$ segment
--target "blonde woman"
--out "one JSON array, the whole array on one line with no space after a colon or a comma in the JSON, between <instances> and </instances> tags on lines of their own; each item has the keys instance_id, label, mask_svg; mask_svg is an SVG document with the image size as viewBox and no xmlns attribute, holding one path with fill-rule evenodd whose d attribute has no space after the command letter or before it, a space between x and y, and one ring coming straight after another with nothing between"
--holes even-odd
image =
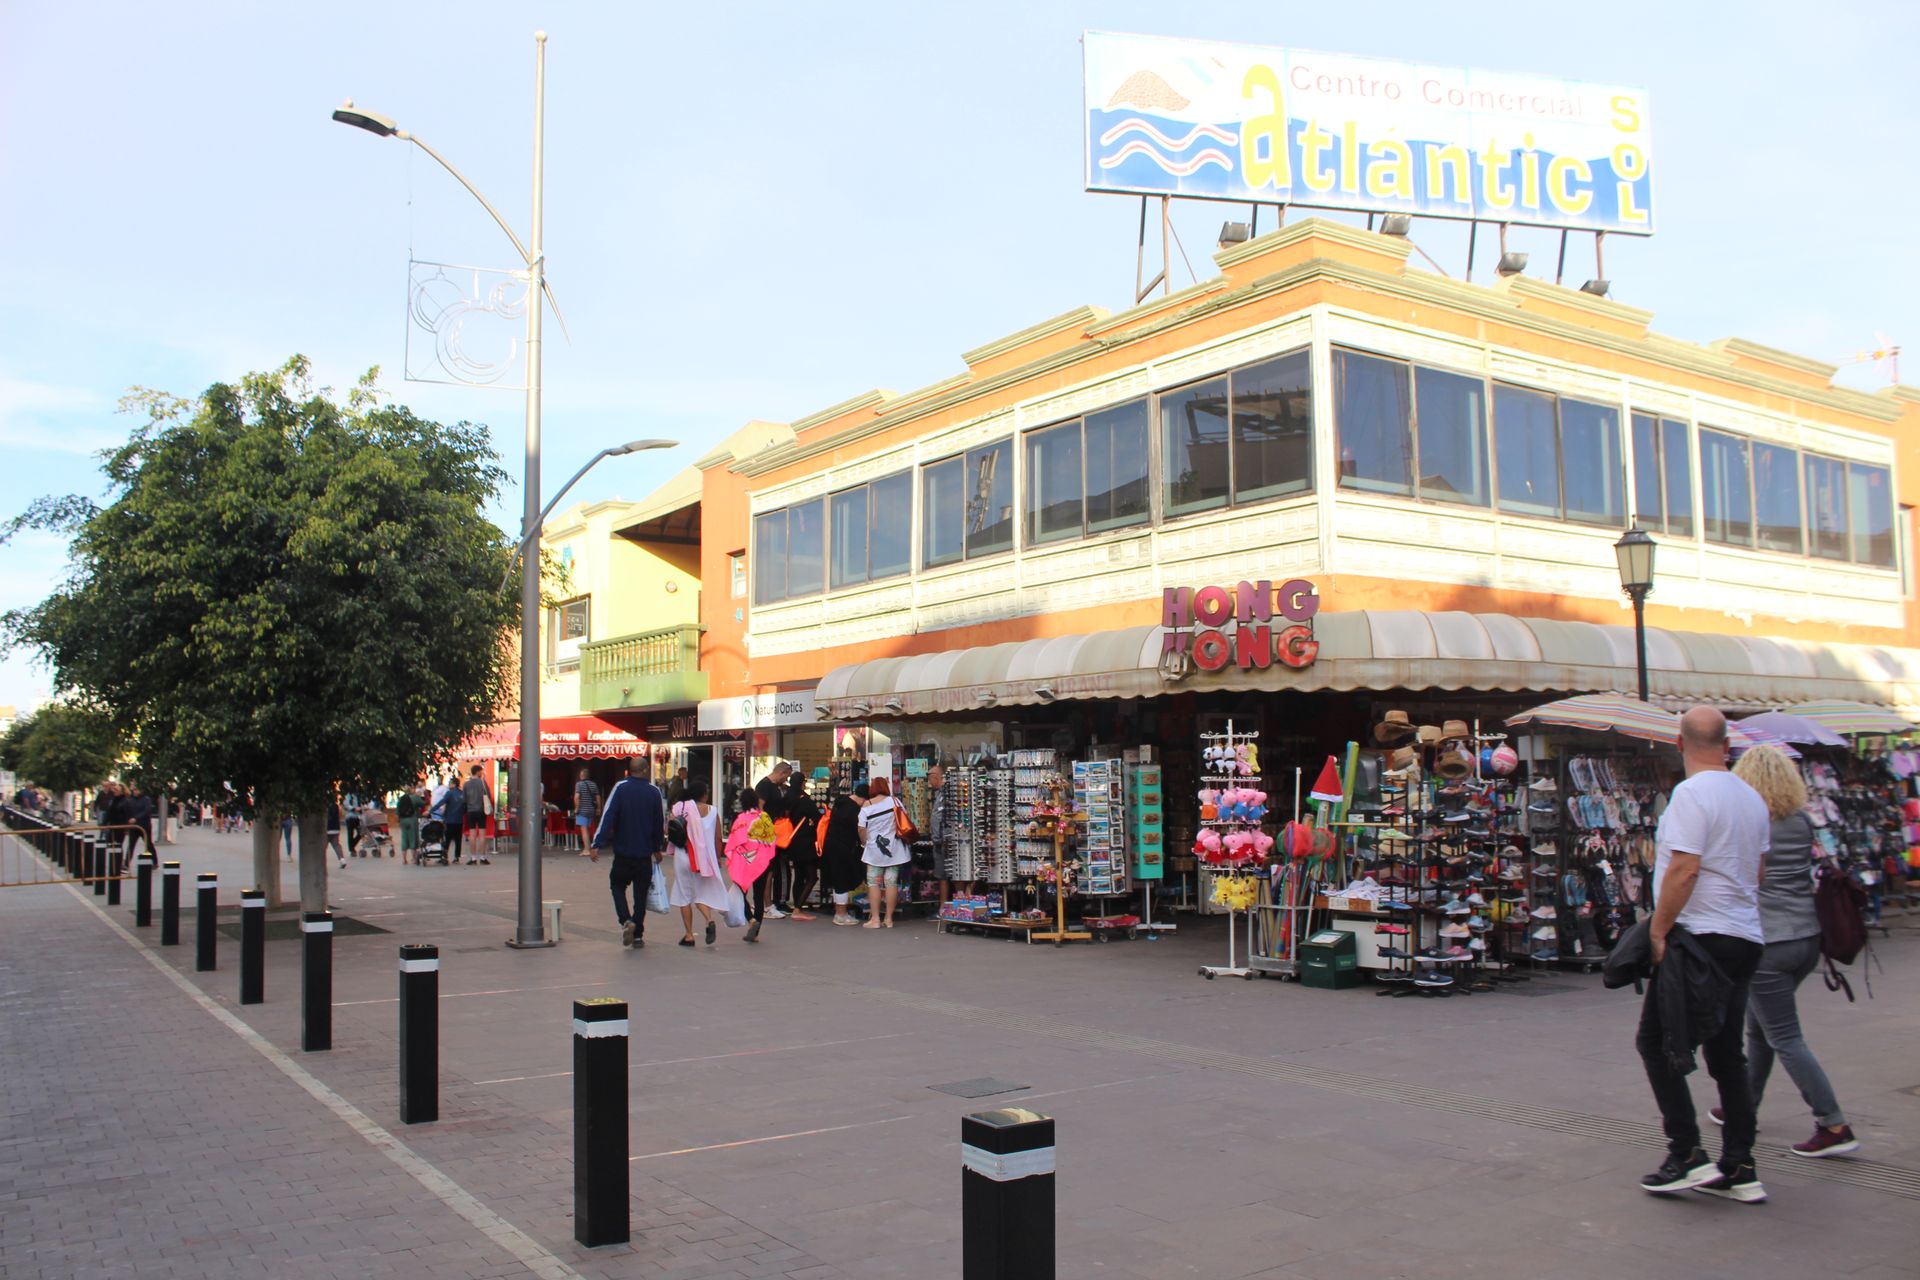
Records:
<instances>
[{"instance_id":1,"label":"blonde woman","mask_svg":"<svg viewBox=\"0 0 1920 1280\"><path fill-rule=\"evenodd\" d=\"M1860 1146L1846 1120L1827 1077L1805 1041L1797 1016L1796 989L1820 963L1820 928L1814 904L1813 863L1814 828L1805 810L1807 791L1795 765L1777 748L1761 745L1745 752L1733 771L1757 791L1766 802L1771 820L1770 841L1759 898L1766 947L1751 982L1746 1020L1748 1072L1756 1111L1776 1055L1817 1120L1812 1137L1789 1148L1797 1155L1814 1159L1853 1153ZM1712 1118L1721 1121L1720 1108L1713 1108Z\"/></svg>"}]
</instances>

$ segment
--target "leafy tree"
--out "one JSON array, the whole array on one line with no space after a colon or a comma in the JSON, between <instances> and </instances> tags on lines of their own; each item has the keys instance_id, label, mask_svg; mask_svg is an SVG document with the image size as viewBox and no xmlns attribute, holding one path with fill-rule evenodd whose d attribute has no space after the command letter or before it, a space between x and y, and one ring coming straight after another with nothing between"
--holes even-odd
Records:
<instances>
[{"instance_id":1,"label":"leafy tree","mask_svg":"<svg viewBox=\"0 0 1920 1280\"><path fill-rule=\"evenodd\" d=\"M27 719L17 722L0 751L0 760L13 760L12 771L57 793L80 791L95 787L112 773L122 757L122 740L109 717L97 709L83 705L54 703L44 707Z\"/></svg>"},{"instance_id":2,"label":"leafy tree","mask_svg":"<svg viewBox=\"0 0 1920 1280\"><path fill-rule=\"evenodd\" d=\"M69 581L35 608L7 617L12 638L49 658L57 687L80 692L107 711L139 761L142 774L191 797L248 796L261 817L320 812L335 785L367 794L408 784L496 713L514 669L515 600L499 587L511 544L482 513L505 479L479 426L435 423L378 400L371 373L342 401L309 385L307 361L297 356L280 369L212 387L196 402L139 391L126 404L148 418L104 463L110 501L103 507L79 498L41 499L14 525L69 531L74 565ZM311 909L324 886L302 858L302 896Z\"/></svg>"}]
</instances>

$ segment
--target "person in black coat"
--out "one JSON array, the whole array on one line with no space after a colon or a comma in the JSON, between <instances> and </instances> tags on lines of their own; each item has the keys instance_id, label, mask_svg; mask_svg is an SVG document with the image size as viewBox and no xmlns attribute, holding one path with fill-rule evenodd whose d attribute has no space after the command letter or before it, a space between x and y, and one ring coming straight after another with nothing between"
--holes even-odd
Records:
<instances>
[{"instance_id":1,"label":"person in black coat","mask_svg":"<svg viewBox=\"0 0 1920 1280\"><path fill-rule=\"evenodd\" d=\"M821 852L823 879L834 905L834 924L850 926L858 924L848 911L850 893L865 881L866 869L861 857L861 843L859 835L859 813L870 797L866 785L862 782L849 794L839 796L833 803Z\"/></svg>"},{"instance_id":2,"label":"person in black coat","mask_svg":"<svg viewBox=\"0 0 1920 1280\"><path fill-rule=\"evenodd\" d=\"M817 846L817 831L820 809L808 792L802 774L796 769L790 776L785 794L786 816L794 827L786 851L792 873L793 919L810 920L815 918L802 910L819 877L819 852Z\"/></svg>"},{"instance_id":3,"label":"person in black coat","mask_svg":"<svg viewBox=\"0 0 1920 1280\"><path fill-rule=\"evenodd\" d=\"M763 811L775 825L788 815L787 783L793 772L792 766L786 761L777 761L753 788ZM789 914L792 883L791 864L785 849L777 849L770 869L765 873L769 879L769 908L766 913L768 918L779 919Z\"/></svg>"}]
</instances>

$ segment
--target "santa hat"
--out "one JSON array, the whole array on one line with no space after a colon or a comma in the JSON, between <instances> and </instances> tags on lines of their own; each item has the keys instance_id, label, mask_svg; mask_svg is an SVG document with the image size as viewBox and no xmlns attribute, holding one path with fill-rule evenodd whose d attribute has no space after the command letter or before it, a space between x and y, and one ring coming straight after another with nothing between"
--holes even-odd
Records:
<instances>
[{"instance_id":1,"label":"santa hat","mask_svg":"<svg viewBox=\"0 0 1920 1280\"><path fill-rule=\"evenodd\" d=\"M1323 801L1336 804L1345 800L1345 794L1334 755L1329 755L1321 772L1310 792L1310 798L1315 801Z\"/></svg>"}]
</instances>

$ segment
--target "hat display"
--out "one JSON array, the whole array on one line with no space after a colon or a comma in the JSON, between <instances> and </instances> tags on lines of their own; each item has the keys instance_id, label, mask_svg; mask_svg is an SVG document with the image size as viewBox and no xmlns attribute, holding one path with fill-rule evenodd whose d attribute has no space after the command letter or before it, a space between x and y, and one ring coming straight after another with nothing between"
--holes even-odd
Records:
<instances>
[{"instance_id":1,"label":"hat display","mask_svg":"<svg viewBox=\"0 0 1920 1280\"><path fill-rule=\"evenodd\" d=\"M1447 778L1460 778L1472 774L1474 766L1472 755L1464 748L1456 744L1443 747L1436 758L1434 768L1436 775Z\"/></svg>"},{"instance_id":2,"label":"hat display","mask_svg":"<svg viewBox=\"0 0 1920 1280\"><path fill-rule=\"evenodd\" d=\"M1400 746L1387 752L1385 766L1388 771L1401 771L1415 764L1417 760L1417 753L1412 747Z\"/></svg>"},{"instance_id":3,"label":"hat display","mask_svg":"<svg viewBox=\"0 0 1920 1280\"><path fill-rule=\"evenodd\" d=\"M1312 800L1338 804L1345 800L1346 796L1335 757L1329 755L1309 794Z\"/></svg>"},{"instance_id":4,"label":"hat display","mask_svg":"<svg viewBox=\"0 0 1920 1280\"><path fill-rule=\"evenodd\" d=\"M1442 732L1439 726L1429 725L1420 725L1417 730L1417 740L1422 745L1436 744L1442 740Z\"/></svg>"},{"instance_id":5,"label":"hat display","mask_svg":"<svg viewBox=\"0 0 1920 1280\"><path fill-rule=\"evenodd\" d=\"M1406 711L1396 709L1385 712L1382 721L1373 728L1373 735L1376 743L1383 746L1397 746L1413 738L1415 730Z\"/></svg>"},{"instance_id":6,"label":"hat display","mask_svg":"<svg viewBox=\"0 0 1920 1280\"><path fill-rule=\"evenodd\" d=\"M1469 730L1465 721L1454 719L1448 719L1444 723L1441 733L1442 740L1462 740L1469 737Z\"/></svg>"}]
</instances>

